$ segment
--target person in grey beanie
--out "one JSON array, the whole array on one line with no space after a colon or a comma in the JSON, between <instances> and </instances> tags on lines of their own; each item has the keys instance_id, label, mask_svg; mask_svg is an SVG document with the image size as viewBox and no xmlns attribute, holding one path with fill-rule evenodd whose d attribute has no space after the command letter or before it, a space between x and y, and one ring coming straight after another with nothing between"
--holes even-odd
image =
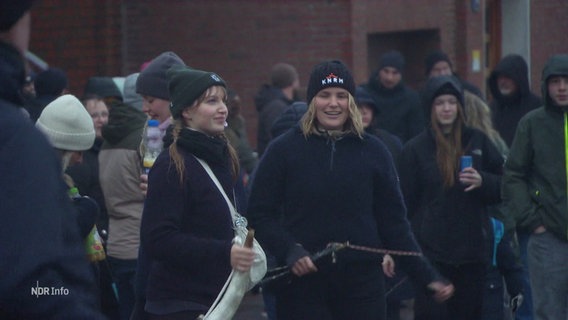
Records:
<instances>
[{"instance_id":1,"label":"person in grey beanie","mask_svg":"<svg viewBox=\"0 0 568 320\"><path fill-rule=\"evenodd\" d=\"M174 52L168 51L162 53L152 60L140 73L136 81L136 92L143 98L142 111L150 118L160 121L159 127L163 138L172 121L170 109L170 94L168 86L169 80L167 75L167 71L174 66L185 66L185 62ZM135 304L131 318L132 320L143 319L147 319L148 315L144 309L146 301L146 288L149 270L152 264L151 260L147 257L144 247L140 244L139 249L136 271L135 282ZM141 174L140 179L140 188L143 195L146 195L148 184L148 174Z\"/></svg>"},{"instance_id":2,"label":"person in grey beanie","mask_svg":"<svg viewBox=\"0 0 568 320\"><path fill-rule=\"evenodd\" d=\"M166 72L173 66L185 66L185 63L174 53L169 51L161 54L152 60L140 74L136 82L136 92L143 97L143 112L147 114L149 118L158 120L160 123L160 129L164 132L171 122L170 105L170 94L168 90L168 80Z\"/></svg>"}]
</instances>

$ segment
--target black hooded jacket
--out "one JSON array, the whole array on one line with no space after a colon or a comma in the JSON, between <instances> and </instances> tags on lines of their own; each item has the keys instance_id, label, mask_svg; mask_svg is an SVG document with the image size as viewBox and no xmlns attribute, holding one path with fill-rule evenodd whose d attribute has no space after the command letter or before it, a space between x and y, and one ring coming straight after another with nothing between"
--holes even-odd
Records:
<instances>
[{"instance_id":1,"label":"black hooded jacket","mask_svg":"<svg viewBox=\"0 0 568 320\"><path fill-rule=\"evenodd\" d=\"M528 66L521 55L511 54L504 57L497 65L491 73L488 81L488 85L493 99L490 104L493 114L493 120L495 128L506 142L508 146L511 146L519 120L528 112L542 105L541 99L530 91L528 76ZM498 89L497 80L500 75L508 77L515 81L518 89L516 93L511 96L503 96Z\"/></svg>"},{"instance_id":2,"label":"black hooded jacket","mask_svg":"<svg viewBox=\"0 0 568 320\"><path fill-rule=\"evenodd\" d=\"M368 83L361 86L373 97L381 115L377 119L377 126L399 137L403 143L420 133L424 128L424 116L422 110L418 93L407 86L402 81L392 89L388 89L381 85L377 78L378 74L378 70L370 76Z\"/></svg>"},{"instance_id":3,"label":"black hooded jacket","mask_svg":"<svg viewBox=\"0 0 568 320\"><path fill-rule=\"evenodd\" d=\"M401 187L414 232L427 257L435 261L454 264L487 262L489 238L487 237L489 224L487 206L500 201L500 187L503 158L489 138L480 131L463 126L461 139L464 155L470 155L473 159L473 166L482 176L482 185L478 188L465 192L466 187L459 182L456 174L456 180L453 186L445 187L436 159L437 149L436 139L431 128L426 129L420 134L406 143L399 158L399 171ZM430 79L425 89L424 108L429 112L433 98L442 93L455 94L461 101L461 87L456 78L445 76Z\"/></svg>"}]
</instances>

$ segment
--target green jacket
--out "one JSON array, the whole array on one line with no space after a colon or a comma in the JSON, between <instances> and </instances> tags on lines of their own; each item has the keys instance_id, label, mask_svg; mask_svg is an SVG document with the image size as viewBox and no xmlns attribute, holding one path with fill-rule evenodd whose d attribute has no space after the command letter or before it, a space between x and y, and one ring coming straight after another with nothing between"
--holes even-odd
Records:
<instances>
[{"instance_id":1,"label":"green jacket","mask_svg":"<svg viewBox=\"0 0 568 320\"><path fill-rule=\"evenodd\" d=\"M518 228L527 232L532 232L541 225L561 239L568 240L568 219L567 190L568 160L566 156L568 149L568 119L567 110L553 104L548 94L547 83L548 78L553 75L568 75L568 55L557 55L550 59L543 70L541 82L544 106L530 112L523 117L519 122L506 164L503 179L502 197L505 204L506 212L515 218Z\"/></svg>"}]
</instances>

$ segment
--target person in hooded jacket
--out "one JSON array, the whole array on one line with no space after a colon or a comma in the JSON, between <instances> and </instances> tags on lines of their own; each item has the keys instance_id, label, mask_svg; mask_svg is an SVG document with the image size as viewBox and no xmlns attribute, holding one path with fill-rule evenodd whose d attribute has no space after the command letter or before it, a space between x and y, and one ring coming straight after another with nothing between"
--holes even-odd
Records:
<instances>
[{"instance_id":1,"label":"person in hooded jacket","mask_svg":"<svg viewBox=\"0 0 568 320\"><path fill-rule=\"evenodd\" d=\"M435 304L420 290L416 290L415 315L416 319L480 319L485 275L489 256L489 240L486 235L489 227L489 217L486 206L500 202L500 187L503 158L489 138L480 131L465 126L462 89L458 80L452 76L431 77L426 84L424 104L425 112L430 120L429 127L405 145L400 156L399 169L401 186L411 222L418 241L425 254L445 277L449 279L456 287L456 294L443 305ZM460 170L460 158L464 155L472 156L473 165Z\"/></svg>"},{"instance_id":2,"label":"person in hooded jacket","mask_svg":"<svg viewBox=\"0 0 568 320\"><path fill-rule=\"evenodd\" d=\"M528 76L528 67L524 58L517 54L509 54L501 59L491 73L487 81L489 89L493 98L490 104L495 128L500 134L508 147L511 146L519 120L527 113L541 106L542 102L541 98L531 92ZM525 301L520 307L516 315L516 319L521 320L528 320L533 318L531 291L528 271L527 250L527 244L530 234L521 230L516 230L519 251L524 273L524 289ZM505 220L507 229L509 229L509 220L512 220L512 215L507 215Z\"/></svg>"},{"instance_id":3,"label":"person in hooded jacket","mask_svg":"<svg viewBox=\"0 0 568 320\"><path fill-rule=\"evenodd\" d=\"M290 272L290 282L275 290L277 318L281 320L294 319L381 319L385 318L384 281L379 259L375 253L346 249L335 254L336 260L326 256L319 259L312 255L334 242L355 244L375 248L383 244L389 249L419 252L418 247L410 230L394 164L388 150L376 137L365 133L354 98L355 86L351 73L343 63L335 60L322 62L313 68L307 90L308 108L299 125L287 131L272 141L257 168L249 203L248 219L260 243L276 258L278 265L284 265ZM445 300L452 294L453 287L443 281L422 256L410 255L400 257L400 264L419 284L430 287L438 299Z\"/></svg>"},{"instance_id":4,"label":"person in hooded jacket","mask_svg":"<svg viewBox=\"0 0 568 320\"><path fill-rule=\"evenodd\" d=\"M367 133L377 136L387 147L393 158L396 163L403 146L401 140L396 136L383 129L377 127L377 123L380 116L380 112L375 102L367 91L361 87L356 87L355 98L362 117L363 125Z\"/></svg>"},{"instance_id":5,"label":"person in hooded jacket","mask_svg":"<svg viewBox=\"0 0 568 320\"><path fill-rule=\"evenodd\" d=\"M493 98L489 105L492 110L494 126L504 139L508 146L511 146L518 122L528 112L541 106L542 102L541 98L531 92L528 76L528 67L524 58L517 54L509 54L500 60L491 73L487 81L487 84Z\"/></svg>"},{"instance_id":6,"label":"person in hooded jacket","mask_svg":"<svg viewBox=\"0 0 568 320\"><path fill-rule=\"evenodd\" d=\"M135 302L134 291L134 282L139 246L139 238L141 217L144 203L144 197L139 188L139 178L143 170L140 152L140 146L147 117L142 111L142 97L135 92L135 85L138 73L127 76L124 85L124 103L115 104L109 113L109 121L102 129L102 136L104 140L99 155L99 179L106 203L109 219L109 229L107 245L107 256L111 267L113 279L117 286L120 319L129 320Z\"/></svg>"},{"instance_id":7,"label":"person in hooded jacket","mask_svg":"<svg viewBox=\"0 0 568 320\"><path fill-rule=\"evenodd\" d=\"M377 120L377 126L399 137L403 143L420 133L424 128L424 115L422 110L418 93L403 82L402 75L405 64L405 59L399 51L393 50L383 54L379 60L379 66L377 70L371 74L367 83L362 86L373 98L381 116Z\"/></svg>"},{"instance_id":8,"label":"person in hooded jacket","mask_svg":"<svg viewBox=\"0 0 568 320\"><path fill-rule=\"evenodd\" d=\"M544 106L529 112L519 121L515 135L505 167L502 191L503 199L507 213L515 218L518 230L530 234L527 246L528 263L532 295L533 308L535 319L568 319L568 215L566 150L568 150L568 139L566 135L568 124L568 55L560 54L550 57L542 71L541 90L544 102Z\"/></svg>"}]
</instances>

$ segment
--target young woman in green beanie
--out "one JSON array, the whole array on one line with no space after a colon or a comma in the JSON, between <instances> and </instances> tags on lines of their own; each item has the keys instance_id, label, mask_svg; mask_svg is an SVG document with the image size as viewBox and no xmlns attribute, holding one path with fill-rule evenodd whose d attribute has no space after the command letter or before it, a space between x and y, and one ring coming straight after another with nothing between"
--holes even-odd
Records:
<instances>
[{"instance_id":1,"label":"young woman in green beanie","mask_svg":"<svg viewBox=\"0 0 568 320\"><path fill-rule=\"evenodd\" d=\"M228 112L226 104L227 95L225 82L216 74L179 66L168 71L173 129L170 136L166 137L166 148L157 159L149 173L147 196L142 219L141 234L142 243L153 264L149 274L145 309L150 315L150 319L195 319L201 314L205 314L221 290L232 269L245 272L250 269L255 258L254 250L233 243L234 234L232 216L226 200L199 160L203 161L209 166L233 205L238 208L239 204L234 201L234 189L239 170L238 159L234 150L227 142L224 132Z\"/></svg>"}]
</instances>

